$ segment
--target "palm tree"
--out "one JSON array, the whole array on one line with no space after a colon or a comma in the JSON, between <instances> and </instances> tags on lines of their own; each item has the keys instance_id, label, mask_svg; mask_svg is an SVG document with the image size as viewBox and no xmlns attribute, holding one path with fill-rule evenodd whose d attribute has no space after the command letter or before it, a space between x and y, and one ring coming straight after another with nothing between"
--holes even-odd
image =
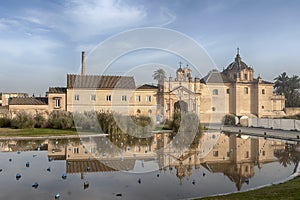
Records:
<instances>
[{"instance_id":1,"label":"palm tree","mask_svg":"<svg viewBox=\"0 0 300 200\"><path fill-rule=\"evenodd\" d=\"M154 80L157 80L158 82L158 92L157 103L159 104L156 104L160 107L158 107L158 111L160 112L160 115L163 115L163 110L159 108L164 106L163 104L164 104L163 98L164 88L164 80L166 77L165 73L166 74L164 70L160 68L155 71L154 72L152 76L153 76Z\"/></svg>"},{"instance_id":2,"label":"palm tree","mask_svg":"<svg viewBox=\"0 0 300 200\"><path fill-rule=\"evenodd\" d=\"M166 79L165 72L163 69L157 69L159 70L154 71L153 77L155 81L156 79L158 82L159 85L164 79L165 77Z\"/></svg>"},{"instance_id":3,"label":"palm tree","mask_svg":"<svg viewBox=\"0 0 300 200\"><path fill-rule=\"evenodd\" d=\"M300 88L300 80L299 76L295 75L294 75L291 77L290 77L285 73L287 72L284 72L273 80L275 80L275 83L274 88L277 94L284 94L286 98L286 107L295 107L300 106L300 96L299 92Z\"/></svg>"},{"instance_id":4,"label":"palm tree","mask_svg":"<svg viewBox=\"0 0 300 200\"><path fill-rule=\"evenodd\" d=\"M283 72L282 74L275 78L274 77L275 83L274 88L277 94L284 94L287 88L288 88L288 84L289 78L286 73L287 72Z\"/></svg>"},{"instance_id":5,"label":"palm tree","mask_svg":"<svg viewBox=\"0 0 300 200\"><path fill-rule=\"evenodd\" d=\"M289 79L288 83L290 95L287 104L288 102L288 106L295 107L299 106L300 105L299 101L300 101L299 91L300 87L300 80L299 76L295 75L294 75Z\"/></svg>"}]
</instances>

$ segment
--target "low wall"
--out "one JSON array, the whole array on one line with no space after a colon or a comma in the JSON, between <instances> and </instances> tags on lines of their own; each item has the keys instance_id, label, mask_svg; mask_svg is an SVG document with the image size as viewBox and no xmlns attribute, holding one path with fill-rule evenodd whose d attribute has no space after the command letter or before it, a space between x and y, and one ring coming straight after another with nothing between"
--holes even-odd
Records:
<instances>
[{"instance_id":1,"label":"low wall","mask_svg":"<svg viewBox=\"0 0 300 200\"><path fill-rule=\"evenodd\" d=\"M300 114L300 107L287 107L289 108L285 108L285 112L287 116L291 116L295 115Z\"/></svg>"},{"instance_id":2,"label":"low wall","mask_svg":"<svg viewBox=\"0 0 300 200\"><path fill-rule=\"evenodd\" d=\"M249 118L248 121L248 126L253 127L259 127L276 129L289 130L296 130L300 131L300 120L290 119L281 119L263 118Z\"/></svg>"}]
</instances>

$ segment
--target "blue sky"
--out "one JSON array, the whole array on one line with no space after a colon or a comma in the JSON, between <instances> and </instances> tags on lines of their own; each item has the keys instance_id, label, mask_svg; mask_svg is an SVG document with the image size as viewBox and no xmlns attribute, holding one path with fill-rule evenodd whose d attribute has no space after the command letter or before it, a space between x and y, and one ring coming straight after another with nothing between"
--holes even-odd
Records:
<instances>
[{"instance_id":1,"label":"blue sky","mask_svg":"<svg viewBox=\"0 0 300 200\"><path fill-rule=\"evenodd\" d=\"M180 32L193 39L203 47L215 64L217 68L221 70L233 61L238 46L242 58L247 64L254 67L256 76L260 73L264 79L271 80L285 70L289 75L295 74L300 75L300 58L299 54L300 44L300 1L269 0L257 1L235 0L228 1L224 0L205 1L201 0L183 0L149 1L145 0L127 1L93 1L30 0L24 1L12 0L0 2L0 52L1 58L0 91L13 92L26 92L44 95L49 86L66 86L66 73L79 73L81 51L86 51L89 55L97 45L116 34L135 28L152 27L166 28ZM146 50L122 57L113 64L111 73L117 73L118 66L128 73L136 66L150 67L154 63L176 69L181 58L166 52ZM136 78L138 82L151 82L151 74L148 74L148 78ZM207 73L209 69L202 69L203 74Z\"/></svg>"}]
</instances>

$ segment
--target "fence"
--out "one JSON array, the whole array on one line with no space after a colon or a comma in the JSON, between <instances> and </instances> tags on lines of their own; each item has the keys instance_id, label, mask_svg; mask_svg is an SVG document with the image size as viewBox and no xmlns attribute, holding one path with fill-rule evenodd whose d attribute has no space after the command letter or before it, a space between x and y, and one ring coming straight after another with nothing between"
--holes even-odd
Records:
<instances>
[{"instance_id":1,"label":"fence","mask_svg":"<svg viewBox=\"0 0 300 200\"><path fill-rule=\"evenodd\" d=\"M296 130L300 131L300 120L290 119L278 119L260 118L249 118L248 121L248 126L251 127L259 127L276 129L289 130Z\"/></svg>"}]
</instances>

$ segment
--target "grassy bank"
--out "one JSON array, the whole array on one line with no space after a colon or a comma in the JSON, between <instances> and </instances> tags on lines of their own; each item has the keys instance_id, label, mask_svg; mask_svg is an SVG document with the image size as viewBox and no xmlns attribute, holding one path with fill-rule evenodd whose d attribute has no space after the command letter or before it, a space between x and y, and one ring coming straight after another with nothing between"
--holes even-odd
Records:
<instances>
[{"instance_id":1,"label":"grassy bank","mask_svg":"<svg viewBox=\"0 0 300 200\"><path fill-rule=\"evenodd\" d=\"M220 196L201 198L199 199L212 200L234 200L247 199L251 200L256 199L268 199L272 200L277 199L300 199L300 177L296 177L296 178L284 183L276 185L270 186L255 190L244 192L226 195Z\"/></svg>"},{"instance_id":2,"label":"grassy bank","mask_svg":"<svg viewBox=\"0 0 300 200\"><path fill-rule=\"evenodd\" d=\"M22 137L26 137L42 136L65 135L76 135L78 134L75 128L73 129L62 130L62 129L41 128L20 129L4 128L0 128L0 138L1 136L8 137L18 137L16 136Z\"/></svg>"}]
</instances>

